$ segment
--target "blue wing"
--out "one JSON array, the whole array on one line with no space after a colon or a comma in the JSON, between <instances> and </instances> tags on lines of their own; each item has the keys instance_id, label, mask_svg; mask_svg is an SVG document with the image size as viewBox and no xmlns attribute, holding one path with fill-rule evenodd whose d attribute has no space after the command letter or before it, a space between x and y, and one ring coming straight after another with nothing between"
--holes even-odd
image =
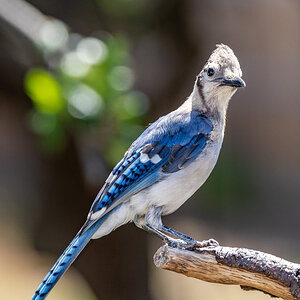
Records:
<instances>
[{"instance_id":1,"label":"blue wing","mask_svg":"<svg viewBox=\"0 0 300 300\"><path fill-rule=\"evenodd\" d=\"M131 146L123 158L112 171L105 184L97 196L91 208L86 225L88 226L90 217L103 208L107 208L106 213L110 211L136 193L145 188L160 180L164 173L171 173L176 172L185 167L198 157L204 148L208 140L213 127L209 119L203 115L197 112L190 112L183 114L175 111L161 118L147 128L144 132Z\"/></svg>"}]
</instances>

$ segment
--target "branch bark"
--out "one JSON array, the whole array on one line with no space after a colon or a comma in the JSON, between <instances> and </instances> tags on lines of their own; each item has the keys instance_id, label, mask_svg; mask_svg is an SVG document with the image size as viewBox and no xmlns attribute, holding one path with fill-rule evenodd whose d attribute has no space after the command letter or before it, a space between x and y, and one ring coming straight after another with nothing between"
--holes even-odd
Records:
<instances>
[{"instance_id":1,"label":"branch bark","mask_svg":"<svg viewBox=\"0 0 300 300\"><path fill-rule=\"evenodd\" d=\"M209 282L215 283L239 285L245 290L259 290L272 296L288 300L300 299L300 265L285 260L269 254L258 251L242 248L235 248L219 246L213 247L199 248L192 250L184 250L170 247L166 245L158 249L154 256L154 263L159 268L169 270Z\"/></svg>"}]
</instances>

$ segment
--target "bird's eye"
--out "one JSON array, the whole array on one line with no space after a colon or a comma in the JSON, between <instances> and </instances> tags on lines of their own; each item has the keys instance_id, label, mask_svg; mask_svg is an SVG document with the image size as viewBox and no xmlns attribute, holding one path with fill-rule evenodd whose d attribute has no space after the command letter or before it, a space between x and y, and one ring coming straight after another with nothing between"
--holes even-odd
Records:
<instances>
[{"instance_id":1,"label":"bird's eye","mask_svg":"<svg viewBox=\"0 0 300 300\"><path fill-rule=\"evenodd\" d=\"M215 73L214 69L212 68L208 68L207 73L208 76L210 77L214 75Z\"/></svg>"}]
</instances>

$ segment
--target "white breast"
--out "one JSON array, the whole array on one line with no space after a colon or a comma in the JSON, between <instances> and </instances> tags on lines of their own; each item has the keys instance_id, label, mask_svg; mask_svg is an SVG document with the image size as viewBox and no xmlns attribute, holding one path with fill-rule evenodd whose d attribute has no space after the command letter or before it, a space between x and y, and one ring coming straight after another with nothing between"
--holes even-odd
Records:
<instances>
[{"instance_id":1,"label":"white breast","mask_svg":"<svg viewBox=\"0 0 300 300\"><path fill-rule=\"evenodd\" d=\"M176 210L200 188L209 176L215 165L220 151L221 143L209 143L206 147L197 160L192 163L185 168L177 172L167 174L164 179L132 197L131 204L136 210L144 209L148 210L150 206L163 206L163 210L162 212L164 215L172 213ZM146 207L143 206L147 203ZM140 204L142 201L143 205Z\"/></svg>"}]
</instances>

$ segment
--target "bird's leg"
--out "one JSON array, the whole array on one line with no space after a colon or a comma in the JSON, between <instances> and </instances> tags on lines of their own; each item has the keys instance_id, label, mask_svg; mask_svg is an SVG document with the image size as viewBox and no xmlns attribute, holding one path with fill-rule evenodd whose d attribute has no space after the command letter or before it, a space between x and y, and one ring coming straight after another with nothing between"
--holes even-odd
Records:
<instances>
[{"instance_id":1,"label":"bird's leg","mask_svg":"<svg viewBox=\"0 0 300 300\"><path fill-rule=\"evenodd\" d=\"M172 247L184 249L192 247L192 245L198 242L191 238L173 230L167 227L162 224L161 215L162 207L152 207L145 216L144 219L144 227L149 231L155 234L164 240L168 245ZM179 239L174 239L168 235L170 234Z\"/></svg>"},{"instance_id":2,"label":"bird's leg","mask_svg":"<svg viewBox=\"0 0 300 300\"><path fill-rule=\"evenodd\" d=\"M161 213L161 207L152 207L145 216L141 217L136 217L134 220L135 225L156 235L160 238L170 246L180 248L185 248L185 243L184 241L180 239L176 239L172 238L160 230L162 228Z\"/></svg>"},{"instance_id":3,"label":"bird's leg","mask_svg":"<svg viewBox=\"0 0 300 300\"><path fill-rule=\"evenodd\" d=\"M200 242L186 235L168 227L162 224L161 216L161 212L162 208L160 207L152 207L144 217L137 217L134 221L137 226L145 230L152 232L166 242L169 246L182 249L186 249L201 248L211 246L217 246L218 242L212 239L207 240ZM168 235L170 235L179 239L174 239Z\"/></svg>"},{"instance_id":4,"label":"bird's leg","mask_svg":"<svg viewBox=\"0 0 300 300\"><path fill-rule=\"evenodd\" d=\"M153 226L147 223L146 221L146 217L144 216L137 216L134 218L134 222L136 226L142 229L150 232L155 234L156 235L160 238L164 240L166 240L168 238L165 234L161 232Z\"/></svg>"},{"instance_id":5,"label":"bird's leg","mask_svg":"<svg viewBox=\"0 0 300 300\"><path fill-rule=\"evenodd\" d=\"M180 244L182 249L183 245L183 244L181 240L176 239L172 238L169 236L163 233L159 230L153 226L148 223L145 223L145 229L153 233L159 237L166 243L170 246L176 247L178 244L178 248Z\"/></svg>"},{"instance_id":6,"label":"bird's leg","mask_svg":"<svg viewBox=\"0 0 300 300\"><path fill-rule=\"evenodd\" d=\"M172 235L179 238L188 243L191 242L195 242L197 241L193 239L193 238L186 235L177 231L162 224L160 229L161 231Z\"/></svg>"},{"instance_id":7,"label":"bird's leg","mask_svg":"<svg viewBox=\"0 0 300 300\"><path fill-rule=\"evenodd\" d=\"M214 247L219 245L219 243L215 240L214 239L204 240L200 242L196 240L191 237L177 231L162 224L160 229L162 232L167 233L179 238L185 242L186 244L186 248L202 248L211 246L215 246Z\"/></svg>"}]
</instances>

